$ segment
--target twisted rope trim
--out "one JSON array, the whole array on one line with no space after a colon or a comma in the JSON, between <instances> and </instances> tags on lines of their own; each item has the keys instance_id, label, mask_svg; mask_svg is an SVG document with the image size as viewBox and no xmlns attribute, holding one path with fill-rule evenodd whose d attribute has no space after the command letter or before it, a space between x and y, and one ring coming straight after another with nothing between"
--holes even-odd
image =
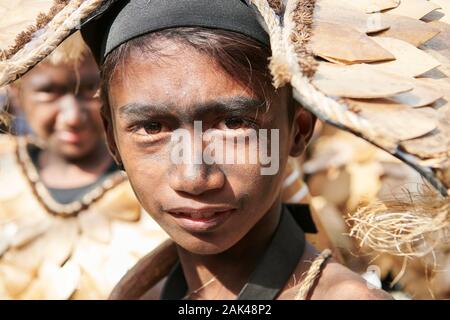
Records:
<instances>
[{"instance_id":1,"label":"twisted rope trim","mask_svg":"<svg viewBox=\"0 0 450 320\"><path fill-rule=\"evenodd\" d=\"M16 160L36 199L49 214L65 218L71 218L88 209L92 205L101 199L106 193L127 180L126 174L122 172L117 172L112 174L108 177L100 184L92 190L87 193L80 199L67 204L61 204L54 200L47 188L42 182L38 172L33 164L31 159L27 152L27 144L30 142L25 138L17 138L16 143L16 148L15 152Z\"/></svg>"},{"instance_id":2,"label":"twisted rope trim","mask_svg":"<svg viewBox=\"0 0 450 320\"><path fill-rule=\"evenodd\" d=\"M315 281L319 278L320 273L321 273L324 266L327 261L332 255L331 249L325 249L313 262L310 267L305 278L302 281L301 286L294 299L295 300L306 300L307 297L311 290L314 285Z\"/></svg>"},{"instance_id":3,"label":"twisted rope trim","mask_svg":"<svg viewBox=\"0 0 450 320\"><path fill-rule=\"evenodd\" d=\"M291 79L291 73L286 58L285 48L283 44L283 36L281 18L272 8L268 1L264 0L250 0L257 9L263 18L268 30L270 40L272 55L269 66L273 79L273 84L275 88L279 88L289 83Z\"/></svg>"}]
</instances>

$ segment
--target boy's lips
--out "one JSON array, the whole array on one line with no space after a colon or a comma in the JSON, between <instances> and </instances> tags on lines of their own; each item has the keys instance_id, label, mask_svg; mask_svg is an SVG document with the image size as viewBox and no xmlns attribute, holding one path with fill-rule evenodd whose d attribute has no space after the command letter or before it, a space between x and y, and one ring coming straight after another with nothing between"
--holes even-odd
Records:
<instances>
[{"instance_id":1,"label":"boy's lips","mask_svg":"<svg viewBox=\"0 0 450 320\"><path fill-rule=\"evenodd\" d=\"M211 231L215 229L224 223L236 210L235 208L231 207L206 207L202 208L177 208L166 211L173 217L180 227L190 232L202 232Z\"/></svg>"}]
</instances>

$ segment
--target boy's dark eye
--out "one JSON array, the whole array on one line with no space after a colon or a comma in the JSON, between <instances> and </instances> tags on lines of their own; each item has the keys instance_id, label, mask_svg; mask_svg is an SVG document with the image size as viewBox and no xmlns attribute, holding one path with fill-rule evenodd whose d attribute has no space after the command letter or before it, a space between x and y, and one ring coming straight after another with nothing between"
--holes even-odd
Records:
<instances>
[{"instance_id":1,"label":"boy's dark eye","mask_svg":"<svg viewBox=\"0 0 450 320\"><path fill-rule=\"evenodd\" d=\"M144 125L143 128L144 129L146 134L157 134L161 132L162 130L162 124L158 122L151 122Z\"/></svg>"},{"instance_id":2,"label":"boy's dark eye","mask_svg":"<svg viewBox=\"0 0 450 320\"><path fill-rule=\"evenodd\" d=\"M244 120L243 119L235 118L230 118L232 119L227 119L225 120L225 124L228 129L237 129L242 128L245 124Z\"/></svg>"},{"instance_id":3,"label":"boy's dark eye","mask_svg":"<svg viewBox=\"0 0 450 320\"><path fill-rule=\"evenodd\" d=\"M243 129L254 128L256 127L256 123L254 121L239 117L234 117L232 118L228 118L221 121L219 125L219 129L226 130L234 130Z\"/></svg>"}]
</instances>

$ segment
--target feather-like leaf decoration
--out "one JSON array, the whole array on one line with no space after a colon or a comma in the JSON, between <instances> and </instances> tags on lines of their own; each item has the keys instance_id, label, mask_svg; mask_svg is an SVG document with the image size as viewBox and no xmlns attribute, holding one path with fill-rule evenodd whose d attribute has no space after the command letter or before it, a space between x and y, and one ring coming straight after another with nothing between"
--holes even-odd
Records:
<instances>
[{"instance_id":1,"label":"feather-like leaf decoration","mask_svg":"<svg viewBox=\"0 0 450 320\"><path fill-rule=\"evenodd\" d=\"M410 17L414 19L421 19L430 13L436 10L441 8L440 6L431 1L425 0L402 0L399 5L399 6L391 10L391 13Z\"/></svg>"},{"instance_id":2,"label":"feather-like leaf decoration","mask_svg":"<svg viewBox=\"0 0 450 320\"><path fill-rule=\"evenodd\" d=\"M433 0L433 4L434 3L440 6L441 10L438 10L437 13L438 20L444 23L449 24L450 24L450 2L447 0Z\"/></svg>"},{"instance_id":3,"label":"feather-like leaf decoration","mask_svg":"<svg viewBox=\"0 0 450 320\"><path fill-rule=\"evenodd\" d=\"M385 23L390 25L390 28L377 34L381 36L395 38L409 43L417 47L427 42L440 33L439 29L435 28L435 27L420 20L413 19L409 17L398 15L394 15L388 11L379 15L379 19Z\"/></svg>"},{"instance_id":4,"label":"feather-like leaf decoration","mask_svg":"<svg viewBox=\"0 0 450 320\"><path fill-rule=\"evenodd\" d=\"M375 64L376 67L383 71L408 77L416 77L421 75L440 66L440 62L435 59L424 51L420 50L406 42L397 39L385 37L372 37L376 42L385 49L390 52L395 56L395 60L387 62L384 62Z\"/></svg>"},{"instance_id":5,"label":"feather-like leaf decoration","mask_svg":"<svg viewBox=\"0 0 450 320\"><path fill-rule=\"evenodd\" d=\"M407 82L402 83L398 81L398 77L392 77L392 75L377 70L365 64L356 64L349 66L341 66L325 63L321 63L313 79L313 84L328 95L351 98L357 98L364 99L392 97L413 90L413 86Z\"/></svg>"},{"instance_id":6,"label":"feather-like leaf decoration","mask_svg":"<svg viewBox=\"0 0 450 320\"><path fill-rule=\"evenodd\" d=\"M315 24L313 31L314 36L311 42L311 46L314 54L327 60L334 62L339 62L344 64L348 64L385 61L391 60L395 60L395 56L378 44L367 35L347 26L343 26L327 22L320 21Z\"/></svg>"},{"instance_id":7,"label":"feather-like leaf decoration","mask_svg":"<svg viewBox=\"0 0 450 320\"><path fill-rule=\"evenodd\" d=\"M377 21L377 23L371 23L371 21L374 17L354 9L354 8L346 6L339 1L331 0L317 0L315 8L314 17L315 21L319 21L333 23L346 26L357 30L363 33L374 33L389 29L390 25L388 21L382 20Z\"/></svg>"},{"instance_id":8,"label":"feather-like leaf decoration","mask_svg":"<svg viewBox=\"0 0 450 320\"><path fill-rule=\"evenodd\" d=\"M345 0L341 0L341 3L347 6L353 7L365 13L377 13L385 10L397 8L400 4L400 0Z\"/></svg>"},{"instance_id":9,"label":"feather-like leaf decoration","mask_svg":"<svg viewBox=\"0 0 450 320\"><path fill-rule=\"evenodd\" d=\"M374 124L377 124L385 135L397 140L402 141L417 138L425 135L436 129L438 120L437 113L433 108L427 108L413 109L407 106L384 100L347 100L348 104L362 117Z\"/></svg>"}]
</instances>

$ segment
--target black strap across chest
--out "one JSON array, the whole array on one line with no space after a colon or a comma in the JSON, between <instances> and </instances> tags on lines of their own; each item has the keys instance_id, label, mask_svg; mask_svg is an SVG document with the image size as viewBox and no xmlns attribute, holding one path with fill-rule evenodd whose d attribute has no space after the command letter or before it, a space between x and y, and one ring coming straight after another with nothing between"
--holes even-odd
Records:
<instances>
[{"instance_id":1,"label":"black strap across chest","mask_svg":"<svg viewBox=\"0 0 450 320\"><path fill-rule=\"evenodd\" d=\"M285 206L283 206L279 224L270 243L249 279L236 298L238 300L272 300L276 298L291 276L300 260L305 248L305 235L298 223L299 219L293 219L293 213ZM181 265L178 261L177 263L169 274L161 295L161 300L179 300L185 297L188 289Z\"/></svg>"}]
</instances>

